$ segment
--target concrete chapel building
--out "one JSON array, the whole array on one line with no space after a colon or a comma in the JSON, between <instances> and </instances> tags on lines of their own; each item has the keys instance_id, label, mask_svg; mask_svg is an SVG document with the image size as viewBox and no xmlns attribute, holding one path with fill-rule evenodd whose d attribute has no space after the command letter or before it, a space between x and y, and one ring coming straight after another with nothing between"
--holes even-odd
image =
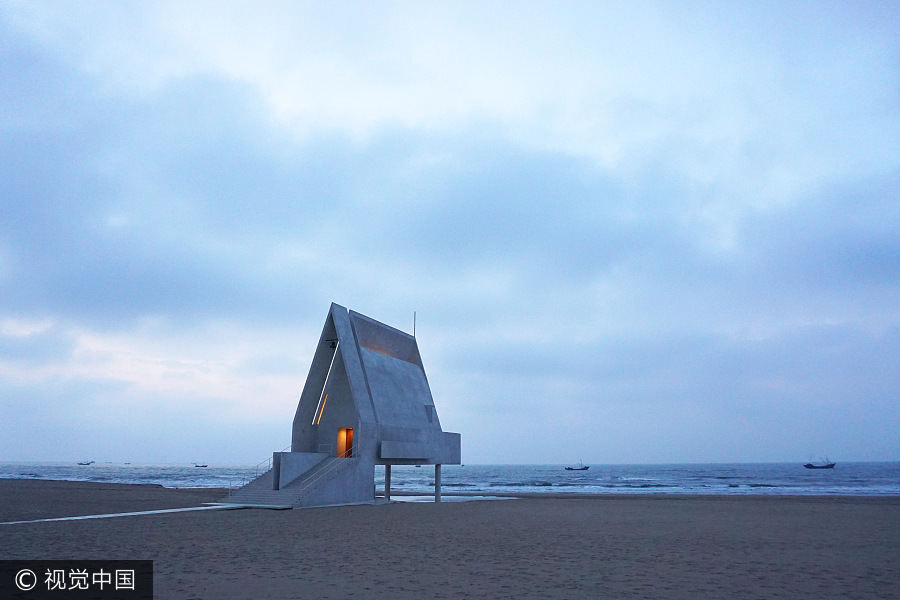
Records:
<instances>
[{"instance_id":1,"label":"concrete chapel building","mask_svg":"<svg viewBox=\"0 0 900 600\"><path fill-rule=\"evenodd\" d=\"M332 303L293 419L291 452L274 452L271 469L225 499L225 503L283 508L375 503L374 465L385 465L385 497L390 500L391 465L435 465L435 500L440 502L441 464L460 464L461 439L459 434L442 431L415 337Z\"/></svg>"}]
</instances>

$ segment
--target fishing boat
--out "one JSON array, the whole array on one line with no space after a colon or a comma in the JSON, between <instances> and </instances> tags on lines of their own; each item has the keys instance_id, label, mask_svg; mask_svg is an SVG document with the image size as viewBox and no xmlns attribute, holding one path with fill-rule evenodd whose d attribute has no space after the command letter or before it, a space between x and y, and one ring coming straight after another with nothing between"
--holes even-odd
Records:
<instances>
[{"instance_id":1,"label":"fishing boat","mask_svg":"<svg viewBox=\"0 0 900 600\"><path fill-rule=\"evenodd\" d=\"M567 466L566 465L565 470L570 471L581 471L588 470L589 466L584 465L583 462L579 461L579 465L577 467L571 466Z\"/></svg>"},{"instance_id":2,"label":"fishing boat","mask_svg":"<svg viewBox=\"0 0 900 600\"><path fill-rule=\"evenodd\" d=\"M817 464L810 462L803 465L806 469L833 469L836 463L828 460L826 456L824 462Z\"/></svg>"},{"instance_id":3,"label":"fishing boat","mask_svg":"<svg viewBox=\"0 0 900 600\"><path fill-rule=\"evenodd\" d=\"M91 460L92 461L88 461L78 462L77 464L81 466L88 466L94 464L95 461Z\"/></svg>"},{"instance_id":4,"label":"fishing boat","mask_svg":"<svg viewBox=\"0 0 900 600\"><path fill-rule=\"evenodd\" d=\"M195 463L194 467L195 466L197 468L206 468L209 466L206 464L201 464Z\"/></svg>"}]
</instances>

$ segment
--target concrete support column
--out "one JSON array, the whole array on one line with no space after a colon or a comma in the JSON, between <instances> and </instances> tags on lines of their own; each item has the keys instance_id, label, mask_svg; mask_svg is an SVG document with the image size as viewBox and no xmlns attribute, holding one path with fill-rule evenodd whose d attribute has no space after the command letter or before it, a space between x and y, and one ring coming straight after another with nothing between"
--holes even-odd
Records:
<instances>
[{"instance_id":1,"label":"concrete support column","mask_svg":"<svg viewBox=\"0 0 900 600\"><path fill-rule=\"evenodd\" d=\"M280 490L281 452L273 452L272 467L273 474L272 483L272 490Z\"/></svg>"},{"instance_id":2,"label":"concrete support column","mask_svg":"<svg viewBox=\"0 0 900 600\"><path fill-rule=\"evenodd\" d=\"M391 477L391 464L387 464L385 467L385 498L387 502L390 502Z\"/></svg>"},{"instance_id":3,"label":"concrete support column","mask_svg":"<svg viewBox=\"0 0 900 600\"><path fill-rule=\"evenodd\" d=\"M436 463L435 468L435 502L441 502L441 465Z\"/></svg>"}]
</instances>

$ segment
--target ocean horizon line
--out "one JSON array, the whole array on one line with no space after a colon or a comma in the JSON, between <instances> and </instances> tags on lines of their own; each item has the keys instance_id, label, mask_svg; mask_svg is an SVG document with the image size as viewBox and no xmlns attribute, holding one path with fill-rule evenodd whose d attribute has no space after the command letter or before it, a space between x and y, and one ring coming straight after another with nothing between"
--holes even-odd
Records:
<instances>
[{"instance_id":1,"label":"ocean horizon line","mask_svg":"<svg viewBox=\"0 0 900 600\"><path fill-rule=\"evenodd\" d=\"M809 457L804 459L769 461L697 461L675 462L594 462L580 461L539 463L527 462L518 463L508 462L464 462L458 465L443 465L443 469L467 467L562 467L582 464L594 467L625 467L629 466L646 467L686 466L769 465L791 465L824 460L826 457ZM10 460L0 461L0 465L72 465L83 466L106 465L144 467L188 467L203 468L207 467L228 468L251 468L259 464L252 462L177 461L152 462L146 461L91 460L89 465L84 465L85 460L39 460ZM900 459L867 460L835 459L828 456L828 460L837 464L900 464ZM393 469L411 467L418 465L393 465ZM423 464L423 467L432 466Z\"/></svg>"},{"instance_id":2,"label":"ocean horizon line","mask_svg":"<svg viewBox=\"0 0 900 600\"><path fill-rule=\"evenodd\" d=\"M840 462L832 469L805 469L803 461L774 463L696 463L635 465L619 464L585 464L586 470L566 469L566 464L522 465L485 465L477 464L447 465L442 471L443 488L489 493L510 492L610 494L615 493L831 495L900 496L900 461ZM152 484L175 488L197 487L216 488L233 488L242 486L268 469L259 466L206 464L201 468L192 463L160 464L97 462L86 466L71 462L22 462L0 462L0 479L33 479L133 484ZM392 468L392 490L433 494L435 470L429 466L406 465ZM377 489L384 486L385 468L377 467L373 479Z\"/></svg>"}]
</instances>

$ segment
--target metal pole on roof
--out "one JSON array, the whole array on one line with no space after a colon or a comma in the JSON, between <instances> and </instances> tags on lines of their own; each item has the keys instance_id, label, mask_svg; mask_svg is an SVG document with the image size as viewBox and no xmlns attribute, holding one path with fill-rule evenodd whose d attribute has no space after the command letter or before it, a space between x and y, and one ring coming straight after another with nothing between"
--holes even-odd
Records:
<instances>
[{"instance_id":1,"label":"metal pole on roof","mask_svg":"<svg viewBox=\"0 0 900 600\"><path fill-rule=\"evenodd\" d=\"M413 333L414 339L416 336L416 311L414 311L414 326Z\"/></svg>"}]
</instances>

